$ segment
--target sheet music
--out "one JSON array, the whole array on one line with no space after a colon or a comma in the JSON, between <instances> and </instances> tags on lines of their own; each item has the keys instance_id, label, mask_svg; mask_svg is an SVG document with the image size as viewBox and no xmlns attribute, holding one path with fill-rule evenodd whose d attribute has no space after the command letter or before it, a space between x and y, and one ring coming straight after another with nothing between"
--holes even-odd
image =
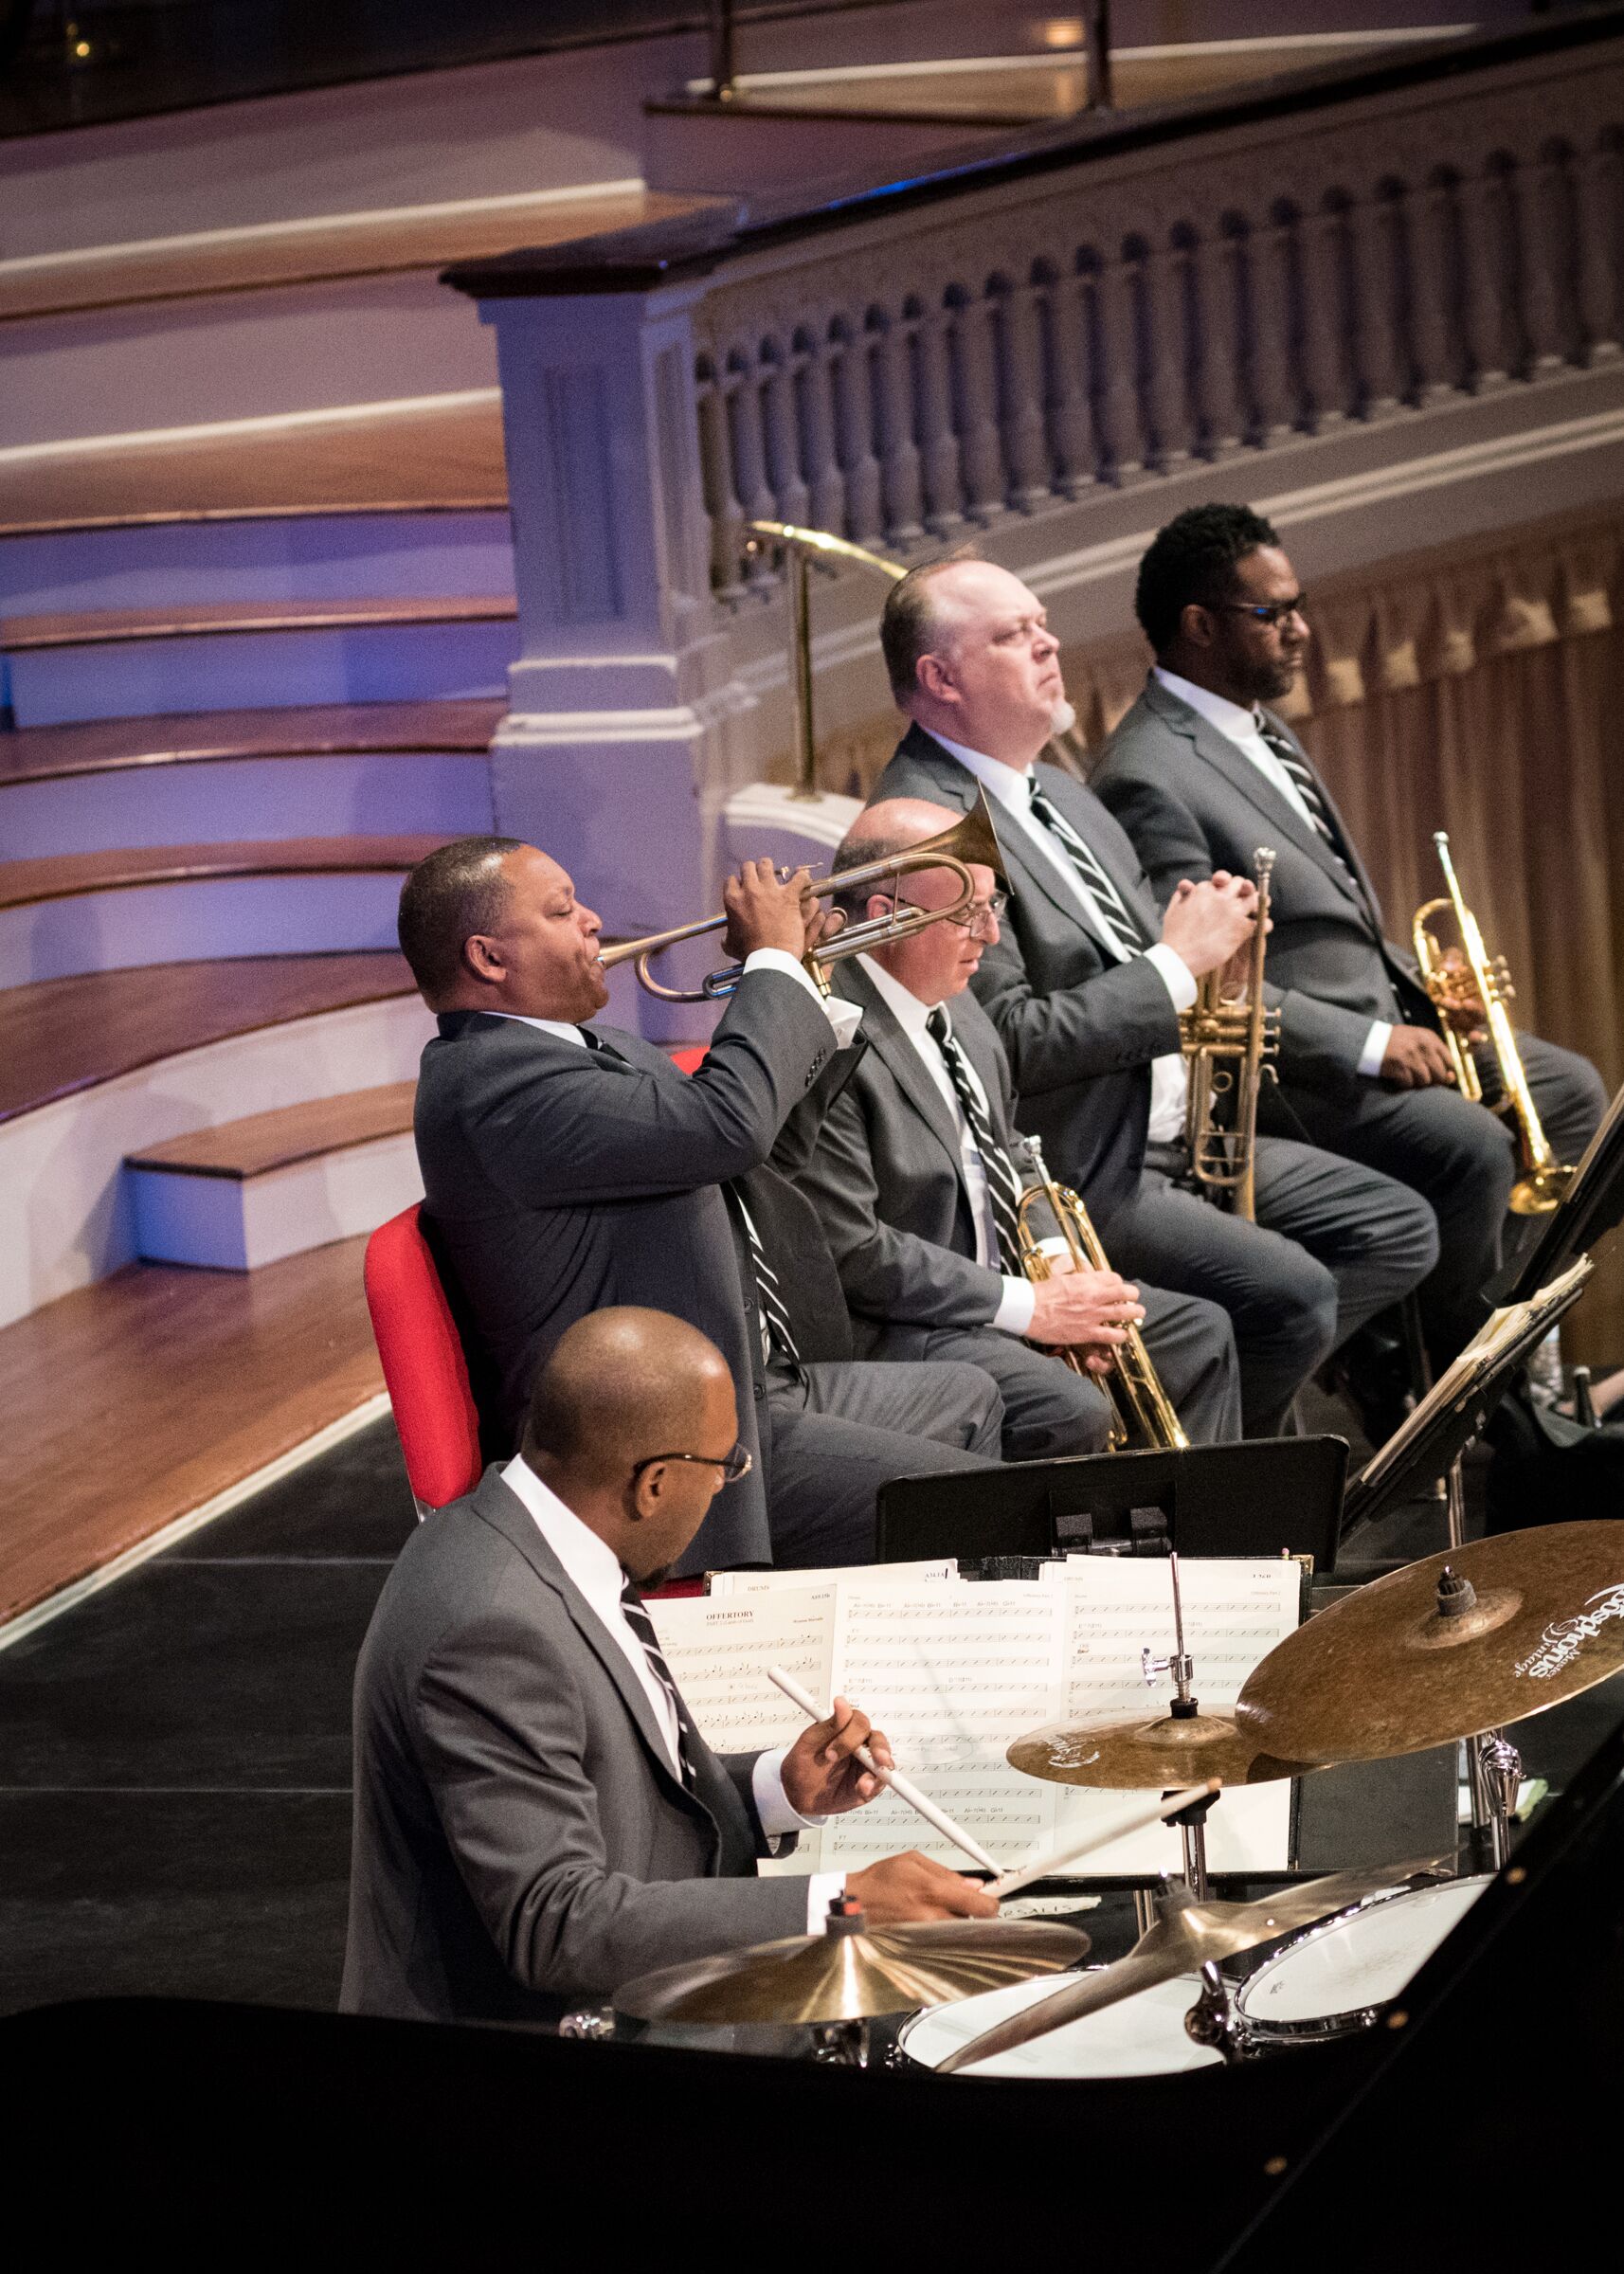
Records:
<instances>
[{"instance_id":1,"label":"sheet music","mask_svg":"<svg viewBox=\"0 0 1624 2274\"><path fill-rule=\"evenodd\" d=\"M767 1679L767 1669L776 1664L794 1676L821 1705L829 1698L836 1587L830 1582L819 1587L776 1590L739 1597L656 1599L646 1603L668 1665L696 1725L714 1752L728 1753L767 1749L789 1743L808 1725L805 1716Z\"/></svg>"},{"instance_id":2,"label":"sheet music","mask_svg":"<svg viewBox=\"0 0 1624 2274\"><path fill-rule=\"evenodd\" d=\"M1064 1609L1054 1592L1030 1581L933 1585L916 1595L839 1587L834 1656L839 1688L857 1702L891 1740L897 1762L944 1809L1003 1863L1049 1840L1056 1817L1055 1790L1013 1771L1003 1756L1011 1741L1054 1714ZM957 1866L965 1861L954 1847L892 1795L884 1795L867 1808L826 1825L820 1838L821 1869L856 1868L908 1848Z\"/></svg>"},{"instance_id":3,"label":"sheet music","mask_svg":"<svg viewBox=\"0 0 1624 2274\"><path fill-rule=\"evenodd\" d=\"M749 1570L713 1573L708 1576L708 1591L712 1598L766 1593L838 1582L849 1588L885 1588L957 1580L958 1569L956 1559L938 1559L854 1569L850 1567L818 1570Z\"/></svg>"},{"instance_id":4,"label":"sheet music","mask_svg":"<svg viewBox=\"0 0 1624 2274\"><path fill-rule=\"evenodd\" d=\"M1056 1718L1074 1723L1141 1719L1163 1708L1174 1692L1167 1674L1148 1688L1142 1672L1141 1650L1164 1658L1176 1649L1170 1567L1165 1560L1078 1557L1047 1568L1043 1579L1068 1599L1061 1706ZM1292 1560L1180 1560L1186 1646L1195 1663L1195 1694L1203 1707L1230 1707L1254 1667L1299 1624L1301 1568ZM1226 1788L1206 1820L1210 1869L1282 1869L1288 1866L1291 1783L1286 1780L1251 1788ZM1182 1842L1177 1829L1157 1824L1110 1844L1077 1866L1080 1876L1152 1874L1182 1869ZM1063 1839L1131 1803L1133 1795L1062 1787L1056 1834Z\"/></svg>"}]
</instances>

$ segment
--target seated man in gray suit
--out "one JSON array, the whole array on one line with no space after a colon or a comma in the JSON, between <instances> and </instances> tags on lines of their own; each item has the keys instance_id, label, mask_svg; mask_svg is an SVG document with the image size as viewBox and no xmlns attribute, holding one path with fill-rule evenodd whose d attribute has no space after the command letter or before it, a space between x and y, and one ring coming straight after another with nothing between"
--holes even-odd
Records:
<instances>
[{"instance_id":1,"label":"seated man in gray suit","mask_svg":"<svg viewBox=\"0 0 1624 2274\"><path fill-rule=\"evenodd\" d=\"M839 1267L860 1347L876 1356L969 1359L998 1381L1003 1404L1003 1453L1010 1461L1103 1450L1110 1410L1099 1382L1130 1325L1139 1325L1161 1382L1194 1441L1240 1435L1239 1373L1228 1316L1214 1303L1131 1287L1108 1269L1031 1281L1022 1272L1016 1210L1036 1171L1013 1125L1008 1065L994 1028L968 990L986 948L999 943L1001 899L991 869L972 866L977 893L969 917L944 922L836 966L832 983L846 1001L861 1005L868 1048L856 1073L823 1116L799 1186L816 1204ZM911 847L948 827L953 816L922 801L893 800L864 811L836 855L836 873ZM956 875L931 869L902 879L901 898L925 908L947 908L960 893ZM891 895L864 887L834 902L853 922L888 912ZM1055 1352L1062 1345L1083 1353L1087 1372L1073 1372ZM1044 1210L1031 1224L1038 1237L1055 1231Z\"/></svg>"},{"instance_id":2,"label":"seated man in gray suit","mask_svg":"<svg viewBox=\"0 0 1624 2274\"><path fill-rule=\"evenodd\" d=\"M841 1891L859 1899L872 1924L995 1914L997 1902L974 1884L913 1852L848 1874L758 1878L754 1866L813 1818L860 1806L879 1788L852 1756L862 1742L889 1767L890 1746L844 1700L781 1753L716 1758L691 1722L640 1597L687 1549L723 1481L745 1465L731 1377L722 1354L695 1329L663 1313L625 1308L599 1311L563 1335L537 1384L520 1454L419 1527L386 1581L359 1657L354 1690L354 1803L349 1934L341 1998L344 2011L447 2021L554 2020L569 2000L600 2001L644 1971L818 1928Z\"/></svg>"},{"instance_id":3,"label":"seated man in gray suit","mask_svg":"<svg viewBox=\"0 0 1624 2274\"><path fill-rule=\"evenodd\" d=\"M875 1491L891 1477L983 1464L998 1451L997 1387L970 1367L885 1367L767 1361L761 1224L767 1200L726 1199L723 1186L760 1168L793 1104L843 1079L852 1063L800 958L807 937L799 879L781 885L767 862L750 863L727 892L746 971L698 1074L685 1077L659 1049L629 1034L586 1026L607 1001L596 914L576 901L568 875L540 851L512 839L471 838L442 847L413 869L401 893L401 945L441 1031L424 1052L414 1119L430 1232L470 1343L496 1378L488 1400L503 1449L514 1443L536 1373L566 1326L601 1306L631 1301L683 1315L724 1351L740 1390L751 1471L729 1487L691 1552L691 1568L866 1561L872 1554Z\"/></svg>"},{"instance_id":4,"label":"seated man in gray suit","mask_svg":"<svg viewBox=\"0 0 1624 2274\"><path fill-rule=\"evenodd\" d=\"M1161 531L1140 565L1135 609L1157 660L1145 690L1108 741L1092 785L1132 840L1158 898L1165 903L1181 881L1249 865L1259 843L1275 847L1268 969L1282 1011L1280 1074L1283 1099L1313 1143L1402 1181L1430 1201L1440 1225L1440 1261L1418 1293L1434 1357L1445 1363L1484 1320L1515 1169L1511 1133L1488 1109L1459 1096L1437 1017L1410 953L1385 939L1380 902L1333 802L1290 728L1265 706L1290 692L1310 637L1298 581L1271 524L1244 507L1217 504L1190 509ZM1530 1036L1519 1043L1543 1124L1559 1160L1577 1163L1606 1108L1606 1092L1590 1062Z\"/></svg>"},{"instance_id":5,"label":"seated man in gray suit","mask_svg":"<svg viewBox=\"0 0 1624 2274\"><path fill-rule=\"evenodd\" d=\"M1436 1261L1436 1229L1430 1207L1393 1180L1288 1139L1258 1139L1255 1223L1225 1212L1191 1184L1179 1014L1194 1001L1198 978L1225 966L1250 941L1256 897L1249 880L1223 874L1180 888L1159 912L1130 841L1094 796L1064 769L1038 761L1064 694L1056 641L1038 600L1013 575L985 562L959 557L914 569L889 592L880 631L894 696L915 723L879 780L875 798L910 796L965 810L983 786L992 800L1013 893L1008 921L972 983L1009 1056L1020 1126L1041 1138L1050 1166L1083 1198L1112 1263L1129 1277L1218 1302L1229 1312L1239 1356L1246 1433L1274 1434L1297 1387L1362 1324L1416 1287Z\"/></svg>"}]
</instances>

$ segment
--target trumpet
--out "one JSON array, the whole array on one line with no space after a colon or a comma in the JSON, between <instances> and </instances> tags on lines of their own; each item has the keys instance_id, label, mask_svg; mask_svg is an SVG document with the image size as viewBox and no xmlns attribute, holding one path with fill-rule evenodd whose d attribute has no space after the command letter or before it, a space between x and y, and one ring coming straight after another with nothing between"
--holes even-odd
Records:
<instances>
[{"instance_id":1,"label":"trumpet","mask_svg":"<svg viewBox=\"0 0 1624 2274\"><path fill-rule=\"evenodd\" d=\"M1257 909L1245 993L1231 1000L1222 996L1222 972L1208 973L1198 982L1197 1002L1181 1015L1181 1047L1187 1060L1188 1087L1186 1132L1193 1176L1208 1189L1230 1196L1236 1215L1255 1221L1255 1125L1262 1080L1276 1078L1272 1060L1279 1049L1279 1014L1264 1003L1263 978L1274 849L1260 847L1254 854Z\"/></svg>"},{"instance_id":2,"label":"trumpet","mask_svg":"<svg viewBox=\"0 0 1624 2274\"><path fill-rule=\"evenodd\" d=\"M1499 1069L1503 1095L1493 1110L1516 1122L1525 1173L1513 1188L1508 1206L1519 1216L1553 1213L1576 1174L1575 1167L1558 1163L1540 1122L1507 1007L1515 994L1504 958L1490 958L1475 917L1466 904L1451 856L1448 833L1438 830L1434 836L1447 887L1447 895L1422 903L1415 914L1412 930L1413 946L1426 991L1439 1012L1442 1030L1461 1094L1474 1102L1482 1102L1482 1079L1466 1037L1456 1032L1449 1017L1474 998L1482 1003L1492 1050ZM1450 964L1430 926L1431 919L1446 909L1454 916L1467 972ZM1470 975L1471 990L1462 989L1461 980Z\"/></svg>"},{"instance_id":3,"label":"trumpet","mask_svg":"<svg viewBox=\"0 0 1624 2274\"><path fill-rule=\"evenodd\" d=\"M1135 1428L1147 1446L1169 1450L1187 1450L1190 1442L1159 1380L1138 1326L1128 1326L1125 1343L1113 1352L1113 1372L1102 1379L1111 1409L1109 1445L1113 1452L1125 1446ZM1040 1202L1049 1208L1070 1253L1074 1270L1108 1271L1110 1267L1084 1205L1074 1190L1056 1184L1050 1175L1037 1139L1026 1140L1040 1181L1023 1194L1018 1207L1018 1229L1022 1272L1034 1284L1054 1277L1054 1266L1031 1223L1032 1213ZM1086 1371L1084 1361L1073 1347L1056 1354L1077 1374Z\"/></svg>"},{"instance_id":4,"label":"trumpet","mask_svg":"<svg viewBox=\"0 0 1624 2274\"><path fill-rule=\"evenodd\" d=\"M815 897L844 894L868 885L890 885L892 905L888 913L848 924L808 952L802 961L823 993L829 992L826 966L854 955L903 939L935 923L961 919L976 898L976 887L970 873L971 864L990 868L1003 890L1009 885L984 790L959 822L919 844L821 879L811 887ZM732 994L744 973L739 964L710 972L698 989L683 991L666 986L648 969L651 959L678 943L725 929L729 919L724 913L609 947L600 959L605 970L632 960L641 985L660 1000L677 1002L713 1001ZM906 874L945 867L959 876L960 895L945 909L926 910L897 898L897 881Z\"/></svg>"}]
</instances>

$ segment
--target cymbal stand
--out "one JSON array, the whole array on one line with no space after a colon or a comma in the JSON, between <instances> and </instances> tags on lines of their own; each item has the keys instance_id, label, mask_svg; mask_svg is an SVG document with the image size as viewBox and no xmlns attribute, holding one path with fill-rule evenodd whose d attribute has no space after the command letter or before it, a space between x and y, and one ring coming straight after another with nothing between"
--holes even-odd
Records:
<instances>
[{"instance_id":1,"label":"cymbal stand","mask_svg":"<svg viewBox=\"0 0 1624 2274\"><path fill-rule=\"evenodd\" d=\"M1516 1749L1499 1729L1464 1741L1460 1749L1469 1792L1474 1850L1488 1852L1494 1870L1502 1869L1509 1855L1509 1822L1521 1785L1522 1762ZM1454 1550L1465 1543L1464 1447L1455 1456L1447 1472L1446 1489L1449 1546Z\"/></svg>"},{"instance_id":2,"label":"cymbal stand","mask_svg":"<svg viewBox=\"0 0 1624 2274\"><path fill-rule=\"evenodd\" d=\"M813 2025L814 2061L818 2064L867 2067L869 2061L869 2022L862 2017Z\"/></svg>"},{"instance_id":3,"label":"cymbal stand","mask_svg":"<svg viewBox=\"0 0 1624 2274\"><path fill-rule=\"evenodd\" d=\"M1172 1585L1176 1647L1169 1656L1157 1658L1147 1646L1142 1649L1142 1670L1147 1687L1153 1687L1162 1673L1171 1673L1176 1692L1168 1706L1172 1720L1193 1720L1199 1715L1199 1702L1193 1692L1193 1660L1185 1648L1178 1554L1172 1551L1168 1557ZM1211 1795L1167 1820L1180 1828L1183 1860L1183 1875L1194 1902L1202 1903L1209 1898L1205 1822L1216 1796Z\"/></svg>"}]
</instances>

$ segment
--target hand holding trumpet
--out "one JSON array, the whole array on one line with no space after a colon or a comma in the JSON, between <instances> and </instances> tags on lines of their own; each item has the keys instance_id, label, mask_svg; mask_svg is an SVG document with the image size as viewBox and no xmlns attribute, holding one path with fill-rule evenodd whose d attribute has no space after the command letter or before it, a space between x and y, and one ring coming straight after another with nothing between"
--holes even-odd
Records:
<instances>
[{"instance_id":1,"label":"hand holding trumpet","mask_svg":"<svg viewBox=\"0 0 1624 2274\"><path fill-rule=\"evenodd\" d=\"M749 954L762 948L777 948L801 959L842 927L844 916L823 908L813 893L809 868L803 866L791 872L780 872L768 858L747 860L723 888L727 925L724 943L728 953L741 963Z\"/></svg>"}]
</instances>

